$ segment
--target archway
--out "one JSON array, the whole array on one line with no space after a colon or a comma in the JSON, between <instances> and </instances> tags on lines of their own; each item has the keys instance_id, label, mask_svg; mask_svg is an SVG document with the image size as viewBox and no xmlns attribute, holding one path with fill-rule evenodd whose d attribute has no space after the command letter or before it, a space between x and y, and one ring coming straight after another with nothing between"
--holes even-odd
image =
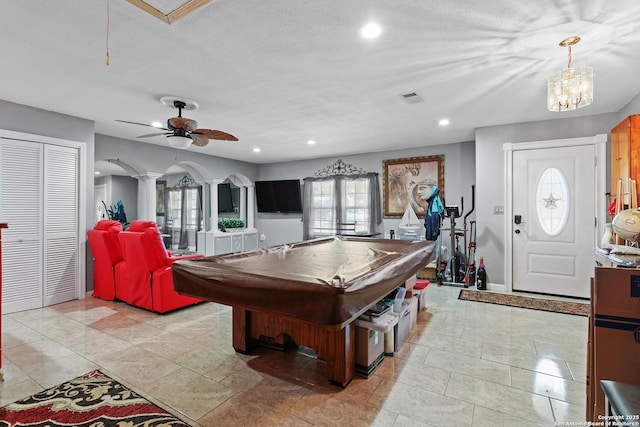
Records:
<instances>
[{"instance_id":1,"label":"archway","mask_svg":"<svg viewBox=\"0 0 640 427\"><path fill-rule=\"evenodd\" d=\"M128 222L139 217L138 212L138 181L135 177L140 175L140 165L133 164L123 161L118 158L108 158L94 161L94 171L95 173L93 185L93 204L95 212L95 221L109 218L109 210L113 211L119 200L123 203Z\"/></svg>"}]
</instances>

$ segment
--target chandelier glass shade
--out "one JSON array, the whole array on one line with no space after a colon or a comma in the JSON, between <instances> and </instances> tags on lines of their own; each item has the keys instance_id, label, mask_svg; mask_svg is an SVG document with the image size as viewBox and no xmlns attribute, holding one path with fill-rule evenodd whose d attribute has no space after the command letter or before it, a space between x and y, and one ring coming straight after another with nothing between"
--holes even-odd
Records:
<instances>
[{"instance_id":1,"label":"chandelier glass shade","mask_svg":"<svg viewBox=\"0 0 640 427\"><path fill-rule=\"evenodd\" d=\"M190 147L193 141L190 137L175 135L174 135L167 136L167 138L170 146L174 148L181 149L186 149Z\"/></svg>"},{"instance_id":2,"label":"chandelier glass shade","mask_svg":"<svg viewBox=\"0 0 640 427\"><path fill-rule=\"evenodd\" d=\"M561 41L559 45L563 47L568 47L568 64L566 69L557 72L548 77L547 107L549 111L565 111L574 110L591 104L593 100L593 68L589 66L576 67L572 67L571 62L571 46L580 41L580 37L574 36Z\"/></svg>"}]
</instances>

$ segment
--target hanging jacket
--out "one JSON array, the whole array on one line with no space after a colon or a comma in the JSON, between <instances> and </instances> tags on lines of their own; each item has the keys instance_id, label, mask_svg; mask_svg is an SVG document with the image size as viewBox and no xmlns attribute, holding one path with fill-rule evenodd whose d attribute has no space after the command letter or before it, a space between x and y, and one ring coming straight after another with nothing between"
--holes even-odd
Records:
<instances>
[{"instance_id":1,"label":"hanging jacket","mask_svg":"<svg viewBox=\"0 0 640 427\"><path fill-rule=\"evenodd\" d=\"M425 236L426 240L431 240L433 241L437 239L440 233L441 217L444 211L444 207L438 195L439 194L439 190L437 186L433 186L431 194L427 200L428 206L425 215Z\"/></svg>"}]
</instances>

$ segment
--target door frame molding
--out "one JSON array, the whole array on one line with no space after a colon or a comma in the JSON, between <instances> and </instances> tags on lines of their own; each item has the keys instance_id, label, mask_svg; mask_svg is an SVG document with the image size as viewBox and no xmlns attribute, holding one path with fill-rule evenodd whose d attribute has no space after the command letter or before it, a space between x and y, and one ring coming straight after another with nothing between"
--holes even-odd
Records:
<instances>
[{"instance_id":1,"label":"door frame molding","mask_svg":"<svg viewBox=\"0 0 640 427\"><path fill-rule=\"evenodd\" d=\"M605 192L606 186L606 146L608 138L606 134L599 134L594 136L551 140L536 141L517 143L503 143L505 171L504 181L505 185L505 219L504 223L505 247L504 267L505 275L505 291L509 292L513 291L513 210L513 153L516 151L562 147L583 146L587 145L595 147L595 178L596 204L595 208L596 220L596 227L594 227L594 242L598 242L598 238L604 231L606 204Z\"/></svg>"},{"instance_id":2,"label":"door frame molding","mask_svg":"<svg viewBox=\"0 0 640 427\"><path fill-rule=\"evenodd\" d=\"M70 140L3 129L0 129L0 139L23 141L27 141L73 148L78 150L78 221L77 240L78 268L77 272L78 294L79 299L84 299L86 296L86 265L87 243L86 235L87 197L87 145L85 142Z\"/></svg>"}]
</instances>

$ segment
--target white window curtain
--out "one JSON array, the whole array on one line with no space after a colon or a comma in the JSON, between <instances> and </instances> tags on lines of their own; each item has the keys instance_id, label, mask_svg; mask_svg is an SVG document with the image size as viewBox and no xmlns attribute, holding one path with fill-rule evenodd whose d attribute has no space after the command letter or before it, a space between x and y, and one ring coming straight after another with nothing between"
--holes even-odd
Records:
<instances>
[{"instance_id":1,"label":"white window curtain","mask_svg":"<svg viewBox=\"0 0 640 427\"><path fill-rule=\"evenodd\" d=\"M382 232L382 221L379 179L377 173L368 173L349 175L337 175L326 177L304 179L303 198L303 236L305 240L323 236L340 234L345 235L362 235L379 236Z\"/></svg>"}]
</instances>

